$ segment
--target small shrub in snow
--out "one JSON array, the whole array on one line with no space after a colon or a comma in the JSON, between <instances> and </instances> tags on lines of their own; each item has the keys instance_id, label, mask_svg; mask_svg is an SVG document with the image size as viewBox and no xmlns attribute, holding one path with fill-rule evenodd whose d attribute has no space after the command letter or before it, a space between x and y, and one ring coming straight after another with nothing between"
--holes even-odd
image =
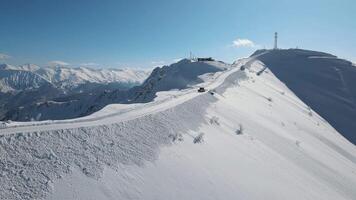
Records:
<instances>
[{"instance_id":1,"label":"small shrub in snow","mask_svg":"<svg viewBox=\"0 0 356 200\"><path fill-rule=\"evenodd\" d=\"M182 134L177 133L175 134L170 134L169 137L170 138L172 139L172 142L181 141L183 141L183 137Z\"/></svg>"},{"instance_id":2,"label":"small shrub in snow","mask_svg":"<svg viewBox=\"0 0 356 200\"><path fill-rule=\"evenodd\" d=\"M243 132L244 128L243 128L242 124L239 124L239 128L236 130L236 134L239 135L243 134Z\"/></svg>"},{"instance_id":3,"label":"small shrub in snow","mask_svg":"<svg viewBox=\"0 0 356 200\"><path fill-rule=\"evenodd\" d=\"M88 169L84 167L83 169L82 167L82 171L85 175L89 176L90 174L89 170Z\"/></svg>"},{"instance_id":4,"label":"small shrub in snow","mask_svg":"<svg viewBox=\"0 0 356 200\"><path fill-rule=\"evenodd\" d=\"M205 142L204 141L204 137L203 139L204 133L200 133L194 138L193 142L194 144L199 143Z\"/></svg>"},{"instance_id":5,"label":"small shrub in snow","mask_svg":"<svg viewBox=\"0 0 356 200\"><path fill-rule=\"evenodd\" d=\"M273 101L271 97L269 97L266 99L270 102L272 102Z\"/></svg>"},{"instance_id":6,"label":"small shrub in snow","mask_svg":"<svg viewBox=\"0 0 356 200\"><path fill-rule=\"evenodd\" d=\"M210 124L215 125L220 125L219 120L219 118L215 116L214 116L209 120Z\"/></svg>"}]
</instances>

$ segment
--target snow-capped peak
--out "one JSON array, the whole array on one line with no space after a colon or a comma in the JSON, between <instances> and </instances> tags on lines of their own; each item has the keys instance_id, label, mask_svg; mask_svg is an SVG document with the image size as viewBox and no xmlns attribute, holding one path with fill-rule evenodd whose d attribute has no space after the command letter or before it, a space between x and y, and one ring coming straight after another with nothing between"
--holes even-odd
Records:
<instances>
[{"instance_id":1,"label":"snow-capped peak","mask_svg":"<svg viewBox=\"0 0 356 200\"><path fill-rule=\"evenodd\" d=\"M18 67L19 70L31 71L32 72L36 71L40 69L40 66L33 64L27 63L29 64L25 64Z\"/></svg>"},{"instance_id":2,"label":"snow-capped peak","mask_svg":"<svg viewBox=\"0 0 356 200\"><path fill-rule=\"evenodd\" d=\"M0 64L0 70L16 70L17 68L17 67L12 65L6 64Z\"/></svg>"}]
</instances>

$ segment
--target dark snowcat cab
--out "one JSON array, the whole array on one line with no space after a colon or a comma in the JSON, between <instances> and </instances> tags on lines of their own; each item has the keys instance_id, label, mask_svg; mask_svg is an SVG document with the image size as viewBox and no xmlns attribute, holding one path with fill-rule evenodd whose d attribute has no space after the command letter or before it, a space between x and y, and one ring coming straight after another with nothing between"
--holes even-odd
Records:
<instances>
[{"instance_id":1,"label":"dark snowcat cab","mask_svg":"<svg viewBox=\"0 0 356 200\"><path fill-rule=\"evenodd\" d=\"M205 92L205 88L204 87L200 87L198 90L198 92Z\"/></svg>"}]
</instances>

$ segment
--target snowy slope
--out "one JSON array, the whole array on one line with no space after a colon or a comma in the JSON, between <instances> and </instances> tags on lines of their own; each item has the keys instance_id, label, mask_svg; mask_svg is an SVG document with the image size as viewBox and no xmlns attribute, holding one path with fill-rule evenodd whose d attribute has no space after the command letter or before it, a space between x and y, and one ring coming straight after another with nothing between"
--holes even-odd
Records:
<instances>
[{"instance_id":1,"label":"snowy slope","mask_svg":"<svg viewBox=\"0 0 356 200\"><path fill-rule=\"evenodd\" d=\"M156 93L160 91L166 91L174 89L178 89L179 90L184 89L192 85L195 85L202 82L202 80L199 76L209 73L213 73L224 70L228 69L231 65L218 61L212 61L198 62L191 60L187 59L183 59L169 66L158 67L153 70L150 76L146 79L144 83L138 87L134 88L132 92L134 96L130 96L130 100L137 102L147 102L151 101L156 97Z\"/></svg>"},{"instance_id":2,"label":"snowy slope","mask_svg":"<svg viewBox=\"0 0 356 200\"><path fill-rule=\"evenodd\" d=\"M256 58L261 61L283 82L304 102L318 113L324 118L337 130L346 138L356 145L356 86L356 67L350 62L346 60L340 59L333 55L321 52L298 49L287 49L285 50L277 50L265 51L265 53Z\"/></svg>"},{"instance_id":3,"label":"snowy slope","mask_svg":"<svg viewBox=\"0 0 356 200\"><path fill-rule=\"evenodd\" d=\"M197 93L196 88L177 91L159 92L155 101L146 104L110 105L98 112L86 117L71 120L13 123L7 128L0 129L0 150L1 156L0 199L147 199L331 199L356 199L356 147L346 140L315 112L311 110L267 69L259 76L255 75L264 68L263 64L250 58L241 60L231 69L204 77L205 82L199 84L214 92ZM242 64L248 69L240 71Z\"/></svg>"}]
</instances>

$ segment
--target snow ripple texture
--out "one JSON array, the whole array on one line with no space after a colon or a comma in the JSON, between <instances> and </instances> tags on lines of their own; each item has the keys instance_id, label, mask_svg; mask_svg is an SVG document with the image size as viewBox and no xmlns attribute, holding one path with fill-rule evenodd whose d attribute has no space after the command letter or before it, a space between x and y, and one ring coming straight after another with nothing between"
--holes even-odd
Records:
<instances>
[{"instance_id":1,"label":"snow ripple texture","mask_svg":"<svg viewBox=\"0 0 356 200\"><path fill-rule=\"evenodd\" d=\"M208 94L204 94L170 109L157 113L145 116L132 120L108 125L51 131L20 133L2 136L0 136L0 154L1 158L0 163L0 199L43 199L52 189L53 182L58 179L71 172L74 167L78 167L86 175L95 179L99 179L102 175L105 166L118 170L117 166L120 164L142 166L148 161L154 161L157 157L160 147L172 144L172 136L185 133L189 130L196 130L198 124L206 123L204 117L205 109L210 103L215 101L215 97Z\"/></svg>"}]
</instances>

